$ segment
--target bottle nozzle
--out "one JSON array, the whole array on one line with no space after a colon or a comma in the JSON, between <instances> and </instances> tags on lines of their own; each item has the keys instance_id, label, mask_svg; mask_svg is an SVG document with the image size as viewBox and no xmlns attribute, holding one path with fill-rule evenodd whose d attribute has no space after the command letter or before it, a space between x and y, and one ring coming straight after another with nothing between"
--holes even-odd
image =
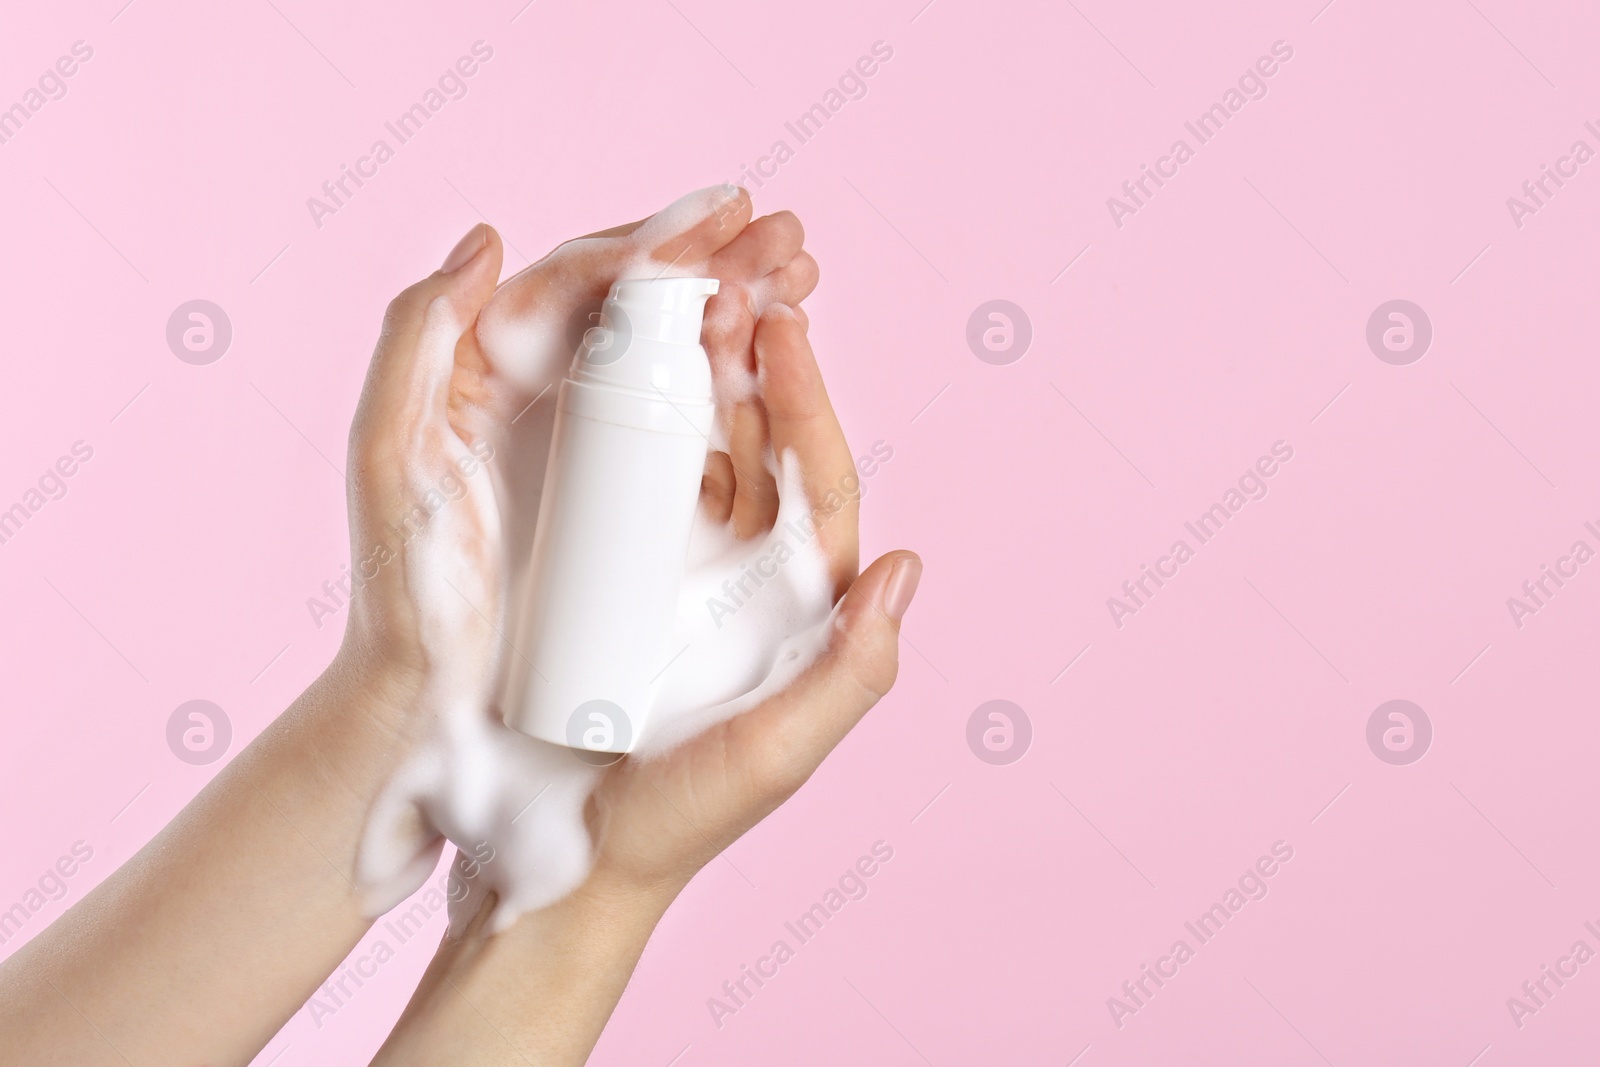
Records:
<instances>
[{"instance_id":1,"label":"bottle nozzle","mask_svg":"<svg viewBox=\"0 0 1600 1067\"><path fill-rule=\"evenodd\" d=\"M602 319L620 309L633 337L680 344L695 344L699 342L705 305L710 296L719 291L719 280L706 278L663 278L659 279L634 279L615 282L608 295Z\"/></svg>"},{"instance_id":2,"label":"bottle nozzle","mask_svg":"<svg viewBox=\"0 0 1600 1067\"><path fill-rule=\"evenodd\" d=\"M719 280L709 278L626 279L613 284L600 310L599 325L586 332L573 366L573 377L595 384L605 384L649 394L670 395L697 403L710 403L711 370L700 341L706 302L720 288Z\"/></svg>"}]
</instances>

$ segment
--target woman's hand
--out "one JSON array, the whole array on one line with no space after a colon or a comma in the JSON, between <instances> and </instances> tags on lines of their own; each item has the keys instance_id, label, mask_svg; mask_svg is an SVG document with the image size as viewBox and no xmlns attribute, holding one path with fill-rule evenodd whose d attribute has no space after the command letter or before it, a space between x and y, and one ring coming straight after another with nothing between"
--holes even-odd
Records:
<instances>
[{"instance_id":1,"label":"woman's hand","mask_svg":"<svg viewBox=\"0 0 1600 1067\"><path fill-rule=\"evenodd\" d=\"M407 736L416 728L422 689L443 671L483 700L489 692L507 566L496 489L487 468L496 456L491 440L451 412L474 413L473 402L461 400L458 379L472 376L459 368L476 362L475 324L479 313L496 288L502 259L501 241L488 226L478 224L452 250L440 270L405 290L389 304L350 433L348 478L351 537L351 611L335 669L349 671L375 683L389 727Z\"/></svg>"},{"instance_id":2,"label":"woman's hand","mask_svg":"<svg viewBox=\"0 0 1600 1067\"><path fill-rule=\"evenodd\" d=\"M721 381L755 372L752 342L757 318L769 301L797 305L817 284L816 262L803 250L801 225L788 211L752 221L749 194L728 186L693 193L650 218L569 241L496 288L504 251L498 233L484 224L471 229L438 270L391 302L350 434L352 605L337 668L381 681L387 725L411 738L425 722L427 686L449 685L453 698L493 704L498 665L511 650L505 628L507 596L530 551L558 383L613 280L627 273L707 276L723 283L706 308L705 346ZM744 482L734 502L736 522L749 527L763 522L771 487ZM741 436L752 422L747 402L732 406Z\"/></svg>"},{"instance_id":3,"label":"woman's hand","mask_svg":"<svg viewBox=\"0 0 1600 1067\"><path fill-rule=\"evenodd\" d=\"M596 841L596 864L587 887L607 894L664 893L669 900L701 867L790 796L865 713L891 688L897 674L899 625L921 578L921 561L907 550L888 553L857 577L859 495L838 488L857 485L854 461L830 404L806 332L805 313L775 303L761 317L752 337L760 384L759 395L737 408L729 453L713 453L701 501L713 518L731 523L742 538L766 535L777 516L777 488L762 457L767 451L799 466L802 490L811 509L832 495L843 503L816 526L837 602L823 652L793 680L751 709L721 721L660 756L625 759L607 771L590 803L590 825Z\"/></svg>"},{"instance_id":4,"label":"woman's hand","mask_svg":"<svg viewBox=\"0 0 1600 1067\"><path fill-rule=\"evenodd\" d=\"M277 1032L371 927L366 896L354 877L364 826L418 733L433 722L429 691L489 706L503 641L498 628L516 559L525 558L532 518L518 481L543 474L540 398L565 368L573 343L563 324L581 326L614 277L639 267L714 275L726 283L708 314L707 349L729 372L754 369L751 341L760 309L769 301L793 304L809 293L817 277L792 215L751 221L747 195L714 189L638 224L570 243L497 289L502 246L491 228L475 226L435 273L404 292L389 308L350 436L353 602L343 645L330 669L240 754L148 845L0 967L0 1063L247 1062ZM529 1011L521 1021L542 1021L547 1048L587 1050L600 1030L665 895L797 782L888 678L878 625L861 626L847 603L837 644L790 693L750 713L750 733L767 744L733 742L734 761L719 763L694 745L637 771L624 760L595 800L602 864L584 890L519 924L502 939L454 942L504 956L534 947L542 968L499 976L485 996L534 996L547 978L555 1000L584 996L585 982L601 985L564 1020ZM712 476L710 493L740 529L759 529L768 493L761 484ZM857 584L854 602L897 615L881 563ZM491 1030L474 1050L451 1046L431 1063L504 1054L507 1043ZM462 992L447 965L418 994L421 1005ZM674 807L704 823L712 838L694 838L663 822ZM854 567L853 524L847 550L829 549L842 581ZM600 883L622 892L615 908L595 909ZM447 1035L436 1028L410 1046L421 1051ZM770 758L774 746L790 746L789 771Z\"/></svg>"},{"instance_id":5,"label":"woman's hand","mask_svg":"<svg viewBox=\"0 0 1600 1067\"><path fill-rule=\"evenodd\" d=\"M817 531L837 600L821 653L793 678L748 710L718 722L662 755L624 758L604 772L586 814L595 843L595 865L577 891L486 938L492 899L487 899L463 937L447 938L374 1064L426 1064L446 1060L463 1065L584 1062L620 997L658 918L697 871L792 794L893 683L898 667L898 627L920 580L921 561L910 552L891 552L858 576L858 497L849 493ZM807 501L820 502L855 482L854 463L826 394L806 333L806 314L777 302L707 340L719 377L754 372L759 390L721 411L729 451L710 456L701 499L711 519L729 524L745 540L767 535L778 515L778 488L765 459L769 453L796 462ZM808 291L816 270L807 257L808 283L794 287Z\"/></svg>"}]
</instances>

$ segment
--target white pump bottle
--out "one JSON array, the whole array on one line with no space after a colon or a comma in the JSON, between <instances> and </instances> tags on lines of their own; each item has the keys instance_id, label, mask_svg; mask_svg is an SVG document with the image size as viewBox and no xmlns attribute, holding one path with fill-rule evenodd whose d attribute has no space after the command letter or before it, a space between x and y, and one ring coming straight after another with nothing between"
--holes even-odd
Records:
<instances>
[{"instance_id":1,"label":"white pump bottle","mask_svg":"<svg viewBox=\"0 0 1600 1067\"><path fill-rule=\"evenodd\" d=\"M614 283L602 307L599 325L587 331L558 395L553 438L538 514L526 597L516 624L503 717L512 728L548 742L597 753L631 752L645 729L658 678L677 650L669 646L714 415L710 366L700 338L705 303L719 288L714 278L630 279Z\"/></svg>"}]
</instances>

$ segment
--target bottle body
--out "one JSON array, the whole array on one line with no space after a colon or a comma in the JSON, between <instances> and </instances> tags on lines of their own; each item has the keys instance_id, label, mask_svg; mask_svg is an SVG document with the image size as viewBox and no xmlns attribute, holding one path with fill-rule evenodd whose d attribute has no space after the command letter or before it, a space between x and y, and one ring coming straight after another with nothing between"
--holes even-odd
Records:
<instances>
[{"instance_id":1,"label":"bottle body","mask_svg":"<svg viewBox=\"0 0 1600 1067\"><path fill-rule=\"evenodd\" d=\"M717 283L699 278L617 284L602 314L601 326L589 333L558 396L553 439L540 501L526 593L515 625L504 716L511 728L549 742L591 752L622 753L633 750L646 726L659 676L677 652L670 643L713 419L708 363L698 343L700 310ZM692 336L682 322L644 336L626 332L660 312L617 306L618 289L629 285L636 300L683 303L685 282L699 285L687 295L694 317Z\"/></svg>"}]
</instances>

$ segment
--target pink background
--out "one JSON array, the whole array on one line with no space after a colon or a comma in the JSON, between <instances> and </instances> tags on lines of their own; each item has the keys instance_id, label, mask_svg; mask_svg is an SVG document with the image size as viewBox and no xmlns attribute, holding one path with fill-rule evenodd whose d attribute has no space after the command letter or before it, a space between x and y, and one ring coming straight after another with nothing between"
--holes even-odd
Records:
<instances>
[{"instance_id":1,"label":"pink background","mask_svg":"<svg viewBox=\"0 0 1600 1067\"><path fill-rule=\"evenodd\" d=\"M1505 602L1600 520L1594 427L1593 282L1600 162L1591 163L1518 229L1505 202L1600 120L1600 17L1587 5L1456 0L1204 4L817 2L754 10L733 0L446 5L98 0L13 7L0 43L0 105L12 103L78 39L95 54L0 152L8 358L0 454L0 507L10 506L78 439L95 454L0 552L6 731L0 754L0 909L14 903L79 839L95 856L26 929L33 935L149 838L221 767L179 763L163 736L172 709L200 697L227 710L237 752L329 662L339 626L314 627L304 602L347 560L338 460L383 305L485 216L508 238L508 270L577 234L646 214L687 190L739 175L879 39L894 56L755 196L759 210L795 209L823 268L812 333L855 452L887 441L895 456L868 484L866 551L915 547L928 569L905 630L900 684L796 797L700 876L663 923L593 1059L598 1064L1551 1064L1594 1053L1600 1024L1600 963L1590 963L1519 1030L1505 1002L1600 921L1600 863L1593 846L1600 565L1590 564L1519 630ZM299 1013L257 1061L287 1066L360 1062L378 1045L425 963L442 917L322 1027ZM1295 449L1270 486L1120 629L1105 604L1278 439ZM494 58L336 215L315 226L304 203L480 39ZM706 1004L879 839L895 858L736 1015L715 1026ZM1295 858L1142 1009L1115 1026L1106 1002L1150 963L1279 839ZM1294 58L1135 215L1114 226L1105 200L1160 155L1278 39ZM1434 724L1431 750L1409 767L1379 761L1364 735L1372 709L1395 697L1416 701ZM1033 722L1032 749L1006 767L981 763L965 741L968 716L990 699L1014 700ZM964 340L968 315L989 299L1013 300L1032 319L1032 346L1010 366L980 362ZM182 364L163 338L173 308L199 297L225 308L235 339L219 363ZM1366 346L1367 316L1395 297L1425 308L1435 339L1420 362L1389 366Z\"/></svg>"}]
</instances>

